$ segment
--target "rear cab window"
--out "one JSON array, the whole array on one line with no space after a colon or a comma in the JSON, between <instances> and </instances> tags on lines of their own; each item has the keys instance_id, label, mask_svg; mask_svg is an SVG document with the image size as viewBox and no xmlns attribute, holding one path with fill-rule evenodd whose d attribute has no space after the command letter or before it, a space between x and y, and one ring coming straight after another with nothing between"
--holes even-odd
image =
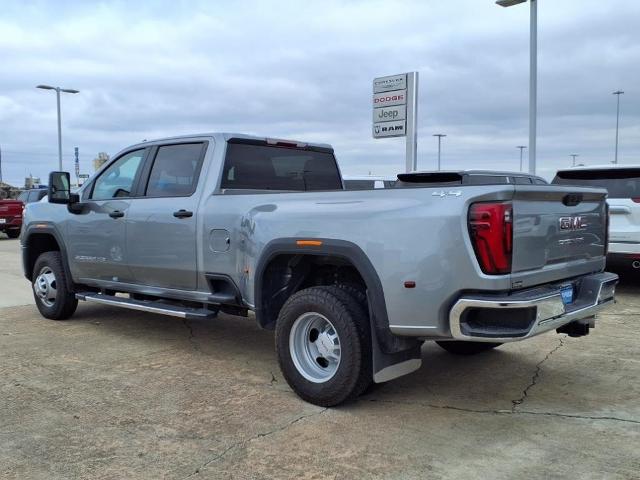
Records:
<instances>
[{"instance_id":1,"label":"rear cab window","mask_svg":"<svg viewBox=\"0 0 640 480\"><path fill-rule=\"evenodd\" d=\"M613 169L574 170L558 171L551 184L604 188L607 189L609 198L636 198L640 197L640 168L617 168Z\"/></svg>"},{"instance_id":2,"label":"rear cab window","mask_svg":"<svg viewBox=\"0 0 640 480\"><path fill-rule=\"evenodd\" d=\"M316 147L305 147L272 145L265 142L237 140L232 139L228 143L221 183L222 190L267 190L300 192L309 191L343 190L342 181L332 150Z\"/></svg>"}]
</instances>

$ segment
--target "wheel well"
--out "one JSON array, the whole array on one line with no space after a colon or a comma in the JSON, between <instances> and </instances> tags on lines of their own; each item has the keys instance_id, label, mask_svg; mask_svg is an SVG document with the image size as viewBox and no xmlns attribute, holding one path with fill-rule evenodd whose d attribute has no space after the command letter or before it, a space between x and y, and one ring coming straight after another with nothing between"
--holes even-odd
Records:
<instances>
[{"instance_id":1,"label":"wheel well","mask_svg":"<svg viewBox=\"0 0 640 480\"><path fill-rule=\"evenodd\" d=\"M366 292L366 283L358 270L348 259L337 256L327 255L280 254L270 260L265 268L262 278L260 296L260 305L256 305L263 314L259 319L260 326L267 328L273 328L281 308L289 297L298 291L313 286L341 284L349 284Z\"/></svg>"},{"instance_id":2,"label":"wheel well","mask_svg":"<svg viewBox=\"0 0 640 480\"><path fill-rule=\"evenodd\" d=\"M28 236L27 244L26 272L27 277L32 281L32 274L35 263L38 257L43 253L50 251L60 251L60 247L54 236L48 233L34 233Z\"/></svg>"}]
</instances>

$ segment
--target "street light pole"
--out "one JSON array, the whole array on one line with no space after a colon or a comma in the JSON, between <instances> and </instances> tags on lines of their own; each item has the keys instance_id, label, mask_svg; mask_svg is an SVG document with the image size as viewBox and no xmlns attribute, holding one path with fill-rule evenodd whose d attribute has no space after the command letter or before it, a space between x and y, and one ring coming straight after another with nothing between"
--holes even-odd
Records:
<instances>
[{"instance_id":1,"label":"street light pole","mask_svg":"<svg viewBox=\"0 0 640 480\"><path fill-rule=\"evenodd\" d=\"M440 171L441 169L441 141L442 137L446 137L448 135L444 134L435 134L432 136L437 137L438 137L438 165L437 170Z\"/></svg>"},{"instance_id":2,"label":"street light pole","mask_svg":"<svg viewBox=\"0 0 640 480\"><path fill-rule=\"evenodd\" d=\"M522 172L523 166L523 150L527 147L522 145L521 145L516 147L516 148L520 149L520 167L519 171Z\"/></svg>"},{"instance_id":3,"label":"street light pole","mask_svg":"<svg viewBox=\"0 0 640 480\"><path fill-rule=\"evenodd\" d=\"M572 157L572 166L576 167L576 157L580 155L576 154L571 154L568 156Z\"/></svg>"},{"instance_id":4,"label":"street light pole","mask_svg":"<svg viewBox=\"0 0 640 480\"><path fill-rule=\"evenodd\" d=\"M618 149L619 127L620 104L620 95L625 93L624 92L619 90L612 93L617 96L617 105L616 126L615 147L615 151L614 164L618 164Z\"/></svg>"},{"instance_id":5,"label":"street light pole","mask_svg":"<svg viewBox=\"0 0 640 480\"><path fill-rule=\"evenodd\" d=\"M535 174L536 170L536 139L537 117L537 6L538 0L529 0L530 4L530 68L529 91L529 173ZM503 7L509 7L528 1L526 0L497 0L496 4Z\"/></svg>"},{"instance_id":6,"label":"street light pole","mask_svg":"<svg viewBox=\"0 0 640 480\"><path fill-rule=\"evenodd\" d=\"M75 94L79 93L79 91L74 89L64 89L59 87L55 87L47 85L38 85L36 88L48 90L56 90L57 110L57 116L58 138L58 150L59 170L62 171L62 156L61 115L60 92Z\"/></svg>"}]
</instances>

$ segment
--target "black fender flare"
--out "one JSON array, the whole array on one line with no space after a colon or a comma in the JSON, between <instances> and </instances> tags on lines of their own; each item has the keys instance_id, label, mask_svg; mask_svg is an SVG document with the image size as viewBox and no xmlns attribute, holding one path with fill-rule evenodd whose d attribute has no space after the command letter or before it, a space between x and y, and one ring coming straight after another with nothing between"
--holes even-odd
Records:
<instances>
[{"instance_id":1,"label":"black fender flare","mask_svg":"<svg viewBox=\"0 0 640 480\"><path fill-rule=\"evenodd\" d=\"M29 247L29 237L34 234L47 234L52 236L55 240L59 247L62 258L62 262L65 273L67 288L71 291L76 291L69 266L67 253L65 245L59 232L55 225L49 222L38 222L29 224L26 229L23 229L22 238L22 259L24 275L28 280L32 281L32 273L29 260L30 256Z\"/></svg>"},{"instance_id":2,"label":"black fender flare","mask_svg":"<svg viewBox=\"0 0 640 480\"><path fill-rule=\"evenodd\" d=\"M264 273L270 262L277 256L282 254L327 256L338 257L351 263L358 271L366 285L369 306L371 327L375 332L375 337L384 353L393 353L406 350L409 344L413 346L414 339L396 336L389 330L389 321L383 289L379 276L365 252L357 245L349 241L316 237L308 239L319 244L307 244L303 246L296 244L301 238L288 238L275 239L269 242L262 251L256 269L254 279L254 309L258 323L266 329L272 326L268 319L265 319L265 311L262 295Z\"/></svg>"}]
</instances>

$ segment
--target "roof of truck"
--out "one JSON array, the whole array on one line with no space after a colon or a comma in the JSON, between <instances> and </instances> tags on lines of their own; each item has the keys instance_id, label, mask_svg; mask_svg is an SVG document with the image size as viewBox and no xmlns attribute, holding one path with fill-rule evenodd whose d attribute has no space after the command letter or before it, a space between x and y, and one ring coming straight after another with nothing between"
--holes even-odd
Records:
<instances>
[{"instance_id":1,"label":"roof of truck","mask_svg":"<svg viewBox=\"0 0 640 480\"><path fill-rule=\"evenodd\" d=\"M211 137L226 141L233 138L236 139L254 140L261 141L273 141L300 144L306 146L308 146L329 149L334 149L330 144L309 142L291 139L287 139L276 137L269 137L250 135L240 133L226 132L210 132L208 133L200 133L157 138L149 140L145 140L135 145L145 145L153 143L177 140L186 140L207 137Z\"/></svg>"}]
</instances>

